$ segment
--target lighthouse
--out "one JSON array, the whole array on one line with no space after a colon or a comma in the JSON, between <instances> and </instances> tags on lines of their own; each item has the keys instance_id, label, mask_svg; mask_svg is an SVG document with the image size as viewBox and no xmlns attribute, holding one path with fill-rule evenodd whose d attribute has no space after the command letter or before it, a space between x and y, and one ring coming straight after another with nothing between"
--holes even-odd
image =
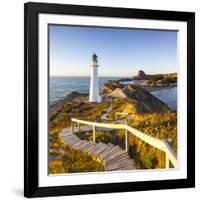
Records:
<instances>
[{"instance_id":1,"label":"lighthouse","mask_svg":"<svg viewBox=\"0 0 200 200\"><path fill-rule=\"evenodd\" d=\"M101 98L99 94L99 87L98 70L98 66L99 68L98 61L98 56L94 53L92 57L92 62L90 66L91 70L90 84L90 88L89 101L92 102L99 102L97 103L101 102Z\"/></svg>"}]
</instances>

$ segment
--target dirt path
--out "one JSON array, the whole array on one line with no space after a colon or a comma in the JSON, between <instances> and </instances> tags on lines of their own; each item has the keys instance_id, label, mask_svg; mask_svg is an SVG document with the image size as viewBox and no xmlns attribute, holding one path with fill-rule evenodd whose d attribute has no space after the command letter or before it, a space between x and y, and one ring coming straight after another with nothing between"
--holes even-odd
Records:
<instances>
[{"instance_id":1,"label":"dirt path","mask_svg":"<svg viewBox=\"0 0 200 200\"><path fill-rule=\"evenodd\" d=\"M110 103L110 104L106 113L104 113L101 117L101 119L105 120L108 119L108 115L112 109L112 99L109 99Z\"/></svg>"}]
</instances>

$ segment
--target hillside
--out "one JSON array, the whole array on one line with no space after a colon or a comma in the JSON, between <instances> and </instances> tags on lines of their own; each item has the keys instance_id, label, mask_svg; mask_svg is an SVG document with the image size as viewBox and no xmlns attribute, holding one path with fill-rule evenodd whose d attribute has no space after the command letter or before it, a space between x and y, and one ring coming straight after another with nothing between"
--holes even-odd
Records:
<instances>
[{"instance_id":1,"label":"hillside","mask_svg":"<svg viewBox=\"0 0 200 200\"><path fill-rule=\"evenodd\" d=\"M72 150L65 146L58 134L64 128L71 126L71 117L98 120L109 110L110 104L112 98L112 109L108 112L108 117L110 120L115 119L115 112L128 112L130 115L128 123L133 127L155 137L162 139L172 138L173 142L173 149L177 151L177 113L169 110L167 105L162 102L147 91L138 86L130 85L123 85L116 81L108 81L102 89L101 94L103 98L102 103L92 103L88 102L88 94L82 94L77 92L73 92L70 94L63 100L54 105L50 109L50 155L57 155L55 159L50 160L51 172L63 172L78 171L83 172L88 170L93 171L99 171L103 170L103 167L87 155ZM165 164L164 154L158 150L144 143L131 135L129 153L137 162L137 168L163 168ZM124 149L124 133L122 130L104 131L97 130L96 137L97 142L111 143L120 146ZM92 132L90 131L83 133L76 133L81 139L90 140L92 139ZM70 168L72 160L78 164ZM79 164L78 158L82 155L83 159ZM67 150L65 149L68 148L68 154L63 154L62 152ZM79 168L75 167L78 165L82 166ZM73 154L73 158L69 159ZM91 163L88 166L87 162ZM59 166L62 166L59 171Z\"/></svg>"},{"instance_id":2,"label":"hillside","mask_svg":"<svg viewBox=\"0 0 200 200\"><path fill-rule=\"evenodd\" d=\"M154 81L166 79L175 81L177 80L177 73L173 73L159 74L146 74L144 71L140 70L139 70L137 75L132 77L134 78L132 79L137 80L150 80Z\"/></svg>"},{"instance_id":3,"label":"hillside","mask_svg":"<svg viewBox=\"0 0 200 200\"><path fill-rule=\"evenodd\" d=\"M114 101L119 101L119 102L123 101L125 104L129 102L131 108L129 112L138 113L138 114L147 113L151 113L155 112L160 113L169 110L168 106L144 89L138 86L132 85L123 85L119 83L116 81L108 81L110 82L106 83L102 89L102 94L104 94L108 97L110 97L114 98ZM119 106L119 110L121 110L123 106Z\"/></svg>"}]
</instances>

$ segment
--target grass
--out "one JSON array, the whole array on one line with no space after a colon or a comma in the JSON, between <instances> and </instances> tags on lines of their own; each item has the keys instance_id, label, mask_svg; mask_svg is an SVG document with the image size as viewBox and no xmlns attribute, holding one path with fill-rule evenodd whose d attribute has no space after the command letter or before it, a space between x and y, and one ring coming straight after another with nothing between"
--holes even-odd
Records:
<instances>
[{"instance_id":1,"label":"grass","mask_svg":"<svg viewBox=\"0 0 200 200\"><path fill-rule=\"evenodd\" d=\"M51 160L49 163L49 173L52 174L67 173L86 172L95 172L104 171L104 166L98 162L96 161L90 156L85 153L78 151L76 151L67 147L66 146L65 151L67 153L63 154L61 153L57 155L60 157Z\"/></svg>"},{"instance_id":2,"label":"grass","mask_svg":"<svg viewBox=\"0 0 200 200\"><path fill-rule=\"evenodd\" d=\"M135 101L128 99L113 99L113 108L109 115L110 118L115 119L115 112L127 112L134 113L130 115L129 125L147 134L162 140L168 139L168 138L172 139L172 147L175 152L177 152L177 112L165 111L161 113L141 114L136 114L135 111ZM78 101L72 101L66 103L57 111L52 112L50 115L50 151L56 153L60 149L65 149L65 146L58 134L62 129L71 125L71 117L88 119L99 118L102 114L106 112L109 106L109 101L104 101L100 104L95 104ZM50 172L55 173L61 173L93 171L103 170L103 166L101 165L90 156L80 152L68 150L68 154L60 156L50 162ZM165 154L161 151L147 144L134 136L130 134L129 139L129 154L136 162L138 168L144 169L165 168ZM115 145L118 145L124 148L124 130L114 130L112 131L97 131L96 136L96 141L98 142L111 143ZM81 139L92 140L92 131L82 133L76 133Z\"/></svg>"},{"instance_id":3,"label":"grass","mask_svg":"<svg viewBox=\"0 0 200 200\"><path fill-rule=\"evenodd\" d=\"M175 152L177 152L177 113L175 112L167 112L159 114L157 113L141 115L136 115L132 116L129 125L145 133L161 140L172 139L172 147ZM135 159L137 163L140 163L141 167L146 169L151 168L165 168L165 153L149 145L132 135L130 135L130 153L131 155L135 155Z\"/></svg>"},{"instance_id":4,"label":"grass","mask_svg":"<svg viewBox=\"0 0 200 200\"><path fill-rule=\"evenodd\" d=\"M172 147L175 152L177 152L177 112L164 112L166 113L141 114L143 115L134 114L130 116L130 120L129 125L147 134L159 139L164 140L168 139L168 138L172 139ZM129 134L129 156L135 160L138 168L144 169L165 168L165 153L144 142L133 135ZM114 130L109 132L103 131L96 131L96 141L98 142L111 143L115 145L119 145L123 150L125 147L125 137L124 130ZM76 133L82 139L88 140L92 140L92 132L88 132L84 133Z\"/></svg>"},{"instance_id":5,"label":"grass","mask_svg":"<svg viewBox=\"0 0 200 200\"><path fill-rule=\"evenodd\" d=\"M67 147L59 136L59 132L64 128L71 126L71 117L82 117L95 118L101 116L108 108L109 104L108 102L104 102L100 104L91 104L79 101L72 101L64 104L56 111L50 113L49 120L50 118L50 131L49 144L50 156L57 156L49 162L49 170L50 174L61 173L87 172L98 171L104 171L104 166L98 162L93 158L86 153L80 152L81 151L76 151ZM66 154L59 153L64 151Z\"/></svg>"}]
</instances>

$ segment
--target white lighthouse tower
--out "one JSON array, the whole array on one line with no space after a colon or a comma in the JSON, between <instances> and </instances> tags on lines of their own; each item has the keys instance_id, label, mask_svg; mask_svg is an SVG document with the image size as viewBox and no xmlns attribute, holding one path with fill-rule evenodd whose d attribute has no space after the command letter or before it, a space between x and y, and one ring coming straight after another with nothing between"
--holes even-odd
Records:
<instances>
[{"instance_id":1,"label":"white lighthouse tower","mask_svg":"<svg viewBox=\"0 0 200 200\"><path fill-rule=\"evenodd\" d=\"M99 102L97 103L101 102L101 98L99 94L99 87L98 70L98 66L99 68L98 62L98 58L96 54L94 53L92 57L91 71L90 84L90 90L89 101L92 102Z\"/></svg>"}]
</instances>

